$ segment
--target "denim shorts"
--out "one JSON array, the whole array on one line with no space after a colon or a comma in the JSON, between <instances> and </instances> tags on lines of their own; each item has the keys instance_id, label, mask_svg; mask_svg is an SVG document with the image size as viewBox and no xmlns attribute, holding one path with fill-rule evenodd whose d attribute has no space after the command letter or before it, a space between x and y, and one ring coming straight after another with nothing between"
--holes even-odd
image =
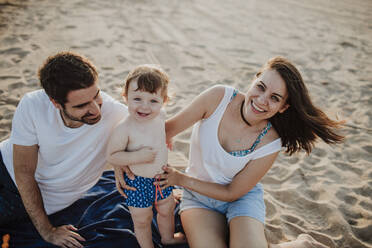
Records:
<instances>
[{"instance_id":1,"label":"denim shorts","mask_svg":"<svg viewBox=\"0 0 372 248\"><path fill-rule=\"evenodd\" d=\"M184 211L188 209L196 208L200 208L212 210L220 213L226 216L228 223L235 217L244 216L251 217L263 223L264 225L265 219L265 211L266 209L263 196L263 186L259 183L250 191L244 195L240 198L232 202L226 202L217 200L186 189L184 189L183 194L182 200L180 206L180 212Z\"/></svg>"}]
</instances>

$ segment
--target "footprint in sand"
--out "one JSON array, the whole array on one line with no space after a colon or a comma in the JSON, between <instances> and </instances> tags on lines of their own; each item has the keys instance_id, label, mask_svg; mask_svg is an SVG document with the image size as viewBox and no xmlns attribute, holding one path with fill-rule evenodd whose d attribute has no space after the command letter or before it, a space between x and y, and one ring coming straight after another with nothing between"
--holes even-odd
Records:
<instances>
[{"instance_id":1,"label":"footprint in sand","mask_svg":"<svg viewBox=\"0 0 372 248\"><path fill-rule=\"evenodd\" d=\"M336 161L338 162L333 162L334 165L341 170L346 172L348 171L358 175L359 176L363 174L363 170L359 168L356 167L356 164L351 164L346 162L342 162Z\"/></svg>"},{"instance_id":2,"label":"footprint in sand","mask_svg":"<svg viewBox=\"0 0 372 248\"><path fill-rule=\"evenodd\" d=\"M318 157L325 157L327 154L326 150L321 148L315 148L313 149L311 154Z\"/></svg>"},{"instance_id":3,"label":"footprint in sand","mask_svg":"<svg viewBox=\"0 0 372 248\"><path fill-rule=\"evenodd\" d=\"M277 210L274 204L270 201L265 199L266 213L266 218L269 219L273 219L277 212Z\"/></svg>"},{"instance_id":4,"label":"footprint in sand","mask_svg":"<svg viewBox=\"0 0 372 248\"><path fill-rule=\"evenodd\" d=\"M180 67L184 70L198 71L202 71L206 70L202 67L196 66L182 66L184 67Z\"/></svg>"},{"instance_id":5,"label":"footprint in sand","mask_svg":"<svg viewBox=\"0 0 372 248\"><path fill-rule=\"evenodd\" d=\"M362 201L358 204L364 209L370 212L371 210L372 212L372 203L368 202L363 200L364 201ZM371 224L372 226L372 223Z\"/></svg>"},{"instance_id":6,"label":"footprint in sand","mask_svg":"<svg viewBox=\"0 0 372 248\"><path fill-rule=\"evenodd\" d=\"M12 96L8 96L5 101L6 104L8 104L12 105L17 106L20 100L19 98L16 98Z\"/></svg>"},{"instance_id":7,"label":"footprint in sand","mask_svg":"<svg viewBox=\"0 0 372 248\"><path fill-rule=\"evenodd\" d=\"M36 44L31 44L31 49L34 51L40 49L40 46Z\"/></svg>"},{"instance_id":8,"label":"footprint in sand","mask_svg":"<svg viewBox=\"0 0 372 248\"><path fill-rule=\"evenodd\" d=\"M27 69L26 69L22 71L23 75L27 78L31 77L35 75L34 71Z\"/></svg>"},{"instance_id":9,"label":"footprint in sand","mask_svg":"<svg viewBox=\"0 0 372 248\"><path fill-rule=\"evenodd\" d=\"M30 52L28 51L26 51L21 48L17 47L13 47L13 48L6 49L4 50L0 50L0 55L14 55L18 56L19 59L22 59L27 56Z\"/></svg>"},{"instance_id":10,"label":"footprint in sand","mask_svg":"<svg viewBox=\"0 0 372 248\"><path fill-rule=\"evenodd\" d=\"M370 224L366 224L362 226L351 226L353 233L360 239L366 242L372 242L372 238L371 231L372 225Z\"/></svg>"},{"instance_id":11,"label":"footprint in sand","mask_svg":"<svg viewBox=\"0 0 372 248\"><path fill-rule=\"evenodd\" d=\"M370 198L372 195L372 188L368 185L366 184L360 187L354 188L353 187L354 192L359 195L360 195Z\"/></svg>"},{"instance_id":12,"label":"footprint in sand","mask_svg":"<svg viewBox=\"0 0 372 248\"><path fill-rule=\"evenodd\" d=\"M30 35L26 34L22 34L19 36L23 39L22 40L26 41L30 39Z\"/></svg>"},{"instance_id":13,"label":"footprint in sand","mask_svg":"<svg viewBox=\"0 0 372 248\"><path fill-rule=\"evenodd\" d=\"M15 89L18 89L26 86L26 84L22 82L18 82L11 84L8 86L8 90L11 91Z\"/></svg>"},{"instance_id":14,"label":"footprint in sand","mask_svg":"<svg viewBox=\"0 0 372 248\"><path fill-rule=\"evenodd\" d=\"M314 165L318 164L321 160L320 159L313 156L307 156L309 157L305 157L304 160L305 163L310 165Z\"/></svg>"},{"instance_id":15,"label":"footprint in sand","mask_svg":"<svg viewBox=\"0 0 372 248\"><path fill-rule=\"evenodd\" d=\"M117 56L116 57L120 63L124 63L127 62L128 59L123 56L119 55Z\"/></svg>"},{"instance_id":16,"label":"footprint in sand","mask_svg":"<svg viewBox=\"0 0 372 248\"><path fill-rule=\"evenodd\" d=\"M372 146L370 145L365 145L367 146L363 146L362 149L363 149L369 153L372 154Z\"/></svg>"},{"instance_id":17,"label":"footprint in sand","mask_svg":"<svg viewBox=\"0 0 372 248\"><path fill-rule=\"evenodd\" d=\"M8 80L11 79L9 80L16 79L20 79L22 78L18 76L6 75L4 76L0 76L0 80Z\"/></svg>"},{"instance_id":18,"label":"footprint in sand","mask_svg":"<svg viewBox=\"0 0 372 248\"><path fill-rule=\"evenodd\" d=\"M349 42L344 41L344 42L339 43L343 48L347 48L348 47L352 48L356 48L356 45L353 44Z\"/></svg>"},{"instance_id":19,"label":"footprint in sand","mask_svg":"<svg viewBox=\"0 0 372 248\"><path fill-rule=\"evenodd\" d=\"M349 223L358 223L358 219L362 219L363 217L363 216L359 211L355 211L355 208L352 208L349 204L345 204L343 203L339 206L339 210L343 215L345 220Z\"/></svg>"},{"instance_id":20,"label":"footprint in sand","mask_svg":"<svg viewBox=\"0 0 372 248\"><path fill-rule=\"evenodd\" d=\"M336 196L339 200L343 202L346 202L351 205L357 204L355 203L359 200L350 192L350 190L343 187L341 187L336 194Z\"/></svg>"}]
</instances>

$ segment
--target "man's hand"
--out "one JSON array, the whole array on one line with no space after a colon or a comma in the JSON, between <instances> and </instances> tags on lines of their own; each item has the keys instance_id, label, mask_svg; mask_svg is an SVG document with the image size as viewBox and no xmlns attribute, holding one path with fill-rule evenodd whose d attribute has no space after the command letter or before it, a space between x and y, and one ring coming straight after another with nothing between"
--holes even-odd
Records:
<instances>
[{"instance_id":1,"label":"man's hand","mask_svg":"<svg viewBox=\"0 0 372 248\"><path fill-rule=\"evenodd\" d=\"M136 191L136 188L128 186L125 181L124 178L124 172L132 181L135 178L133 173L128 166L113 166L114 168L115 177L116 187L119 193L126 198L127 198L127 195L125 194L123 189Z\"/></svg>"},{"instance_id":2,"label":"man's hand","mask_svg":"<svg viewBox=\"0 0 372 248\"><path fill-rule=\"evenodd\" d=\"M61 247L66 248L81 248L85 247L78 241L87 241L75 231L77 231L77 229L72 225L62 225L64 226L54 227L47 232L46 234L42 234L43 239L48 242Z\"/></svg>"}]
</instances>

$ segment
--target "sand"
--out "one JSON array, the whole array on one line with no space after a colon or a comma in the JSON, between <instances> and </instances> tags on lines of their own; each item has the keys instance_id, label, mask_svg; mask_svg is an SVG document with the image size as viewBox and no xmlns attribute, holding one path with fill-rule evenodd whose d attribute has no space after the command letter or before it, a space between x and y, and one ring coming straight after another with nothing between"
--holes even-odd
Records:
<instances>
[{"instance_id":1,"label":"sand","mask_svg":"<svg viewBox=\"0 0 372 248\"><path fill-rule=\"evenodd\" d=\"M168 116L174 115L203 90L215 84L226 84L245 91L258 68L268 59L276 55L282 55L293 61L302 72L315 104L322 107L330 116L347 120L343 133L347 138L345 143L332 147L319 142L310 157L302 153L289 157L283 153L263 180L267 210L266 226L270 240L274 243L292 239L300 233L308 233L319 241L332 247L372 247L372 20L372 2L368 0L302 0L259 1L251 0L221 1L214 0L184 1L112 0L108 1L58 0L49 1L41 0L0 0L0 141L9 137L12 117L18 102L25 93L39 88L37 76L37 69L46 57L60 51L68 50L80 53L90 58L98 68L100 76L100 87L118 100L121 86L128 71L138 64L147 63L160 64L169 74L172 80L170 86L173 97L166 109ZM190 128L174 139L175 150L170 154L170 162L182 168L187 164Z\"/></svg>"}]
</instances>

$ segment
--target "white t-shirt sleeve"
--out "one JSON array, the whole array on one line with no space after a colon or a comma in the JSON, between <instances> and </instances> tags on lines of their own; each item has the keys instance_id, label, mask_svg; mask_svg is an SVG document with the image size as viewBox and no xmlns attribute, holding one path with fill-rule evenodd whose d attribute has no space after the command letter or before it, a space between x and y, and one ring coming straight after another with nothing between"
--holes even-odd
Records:
<instances>
[{"instance_id":1,"label":"white t-shirt sleeve","mask_svg":"<svg viewBox=\"0 0 372 248\"><path fill-rule=\"evenodd\" d=\"M116 124L121 120L127 117L128 113L127 106L123 104L116 100L106 93L105 92L101 92L101 94L104 100L104 105L102 111L106 113L104 114L106 118L113 118L112 121Z\"/></svg>"},{"instance_id":2,"label":"white t-shirt sleeve","mask_svg":"<svg viewBox=\"0 0 372 248\"><path fill-rule=\"evenodd\" d=\"M21 100L18 105L14 114L12 122L12 130L10 139L13 144L28 146L38 144L38 138L36 133L36 129L33 117L34 112L32 108L33 104L27 94Z\"/></svg>"}]
</instances>

